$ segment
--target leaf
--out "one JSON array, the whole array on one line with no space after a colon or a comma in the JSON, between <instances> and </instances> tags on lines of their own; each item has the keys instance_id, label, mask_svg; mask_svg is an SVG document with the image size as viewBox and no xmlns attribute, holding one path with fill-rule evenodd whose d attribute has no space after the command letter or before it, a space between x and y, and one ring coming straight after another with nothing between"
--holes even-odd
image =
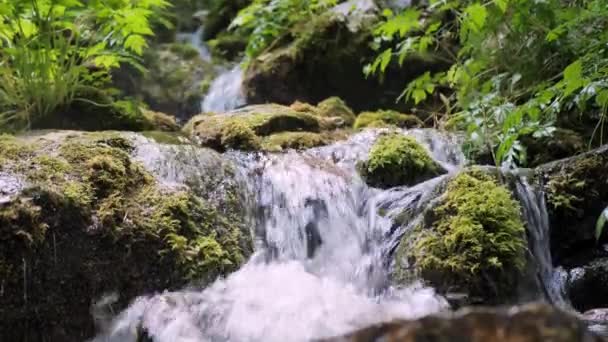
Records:
<instances>
[{"instance_id":1,"label":"leaf","mask_svg":"<svg viewBox=\"0 0 608 342\"><path fill-rule=\"evenodd\" d=\"M143 54L143 50L147 45L147 43L144 37L140 35L134 34L132 35L131 35L125 40L124 44L125 48L130 50L141 56Z\"/></svg>"},{"instance_id":2,"label":"leaf","mask_svg":"<svg viewBox=\"0 0 608 342\"><path fill-rule=\"evenodd\" d=\"M581 60L579 59L564 69L563 76L563 82L565 86L564 93L564 97L571 95L575 91L583 87L587 82L583 77L583 65Z\"/></svg>"},{"instance_id":3,"label":"leaf","mask_svg":"<svg viewBox=\"0 0 608 342\"><path fill-rule=\"evenodd\" d=\"M484 6L479 3L474 4L470 5L465 9L466 17L469 27L474 30L472 31L479 32L484 26L488 15L487 10Z\"/></svg>"},{"instance_id":4,"label":"leaf","mask_svg":"<svg viewBox=\"0 0 608 342\"><path fill-rule=\"evenodd\" d=\"M505 13L507 9L508 3L509 0L495 0L495 3L497 7L501 10L501 12Z\"/></svg>"},{"instance_id":5,"label":"leaf","mask_svg":"<svg viewBox=\"0 0 608 342\"><path fill-rule=\"evenodd\" d=\"M602 108L607 108L608 106L608 89L603 89L599 91L595 98L596 102L597 105Z\"/></svg>"}]
</instances>

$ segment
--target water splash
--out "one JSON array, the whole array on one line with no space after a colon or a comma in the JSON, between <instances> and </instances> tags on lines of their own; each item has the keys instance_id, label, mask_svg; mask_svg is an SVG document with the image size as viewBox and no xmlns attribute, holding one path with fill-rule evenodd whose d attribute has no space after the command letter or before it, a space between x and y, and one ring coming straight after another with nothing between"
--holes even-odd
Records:
<instances>
[{"instance_id":1,"label":"water splash","mask_svg":"<svg viewBox=\"0 0 608 342\"><path fill-rule=\"evenodd\" d=\"M243 83L243 71L241 65L239 64L230 69L223 70L219 75L212 83L210 89L201 104L203 112L214 112L221 113L246 105L246 100L242 85Z\"/></svg>"}]
</instances>

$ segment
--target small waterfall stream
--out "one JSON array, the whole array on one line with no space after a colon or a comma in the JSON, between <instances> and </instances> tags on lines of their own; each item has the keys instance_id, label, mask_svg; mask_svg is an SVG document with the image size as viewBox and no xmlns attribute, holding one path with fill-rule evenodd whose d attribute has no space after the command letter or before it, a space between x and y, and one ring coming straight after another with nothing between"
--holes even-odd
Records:
<instances>
[{"instance_id":1,"label":"small waterfall stream","mask_svg":"<svg viewBox=\"0 0 608 342\"><path fill-rule=\"evenodd\" d=\"M96 338L94 342L138 342L137 331L141 329L155 342L184 341L306 341L339 335L376 323L398 319L411 319L448 309L448 303L431 289L415 282L406 287L396 287L389 282L390 256L403 233L421 219L420 213L440 194L441 185L466 163L456 139L431 130L411 130L402 132L416 138L450 173L414 186L382 190L370 188L360 179L355 168L356 162L365 158L381 130L370 130L355 135L346 141L302 152L260 155L231 152L224 155L240 166L244 186L254 198L251 221L256 243L254 254L241 269L203 289L193 289L138 298L131 306L116 318L108 331ZM518 178L516 194L522 204L531 235L531 251L538 266L538 274L549 300L556 303L565 303L554 277L548 246L548 220L542 197L527 184L524 178ZM172 174L180 168L161 166L173 179L179 181L180 177ZM156 165L165 158L151 158L146 162ZM398 215L404 223L394 224Z\"/></svg>"},{"instance_id":2,"label":"small waterfall stream","mask_svg":"<svg viewBox=\"0 0 608 342\"><path fill-rule=\"evenodd\" d=\"M218 77L213 81L209 90L202 102L201 105L203 112L225 112L246 105L246 99L242 88L243 76L242 66L238 64L233 67L228 69L221 69Z\"/></svg>"}]
</instances>

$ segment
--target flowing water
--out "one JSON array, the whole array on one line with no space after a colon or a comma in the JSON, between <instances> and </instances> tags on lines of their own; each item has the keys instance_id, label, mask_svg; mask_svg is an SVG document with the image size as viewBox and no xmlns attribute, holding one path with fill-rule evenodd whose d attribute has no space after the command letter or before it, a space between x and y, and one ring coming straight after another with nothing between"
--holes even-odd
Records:
<instances>
[{"instance_id":1,"label":"flowing water","mask_svg":"<svg viewBox=\"0 0 608 342\"><path fill-rule=\"evenodd\" d=\"M253 196L250 220L255 241L255 253L241 269L203 289L193 289L138 298L128 309L116 317L105 333L96 338L96 342L120 342L137 341L137 331L143 330L155 342L184 341L305 341L339 335L377 322L415 318L448 309L447 302L432 289L415 283L395 288L390 281L391 254L403 233L421 218L423 210L439 196L443 183L465 164L457 139L429 130L402 131L416 138L450 173L411 187L401 187L383 191L367 187L356 173L355 162L365 159L371 146L382 130L370 130L355 135L346 141L306 151L264 155L235 153L224 154L239 168L244 191ZM531 248L538 265L538 273L551 301L559 301L559 291L551 291L553 272L548 253L547 219L543 200L522 179L516 188L532 235ZM144 163L174 182L185 182L178 172L188 168L181 164L173 168L171 157L145 157ZM153 151L155 144L140 150L139 154L148 156L175 152ZM402 219L398 225L394 219L398 216Z\"/></svg>"},{"instance_id":2,"label":"flowing water","mask_svg":"<svg viewBox=\"0 0 608 342\"><path fill-rule=\"evenodd\" d=\"M204 26L201 25L196 31L192 32L184 32L178 33L176 38L177 42L183 43L187 43L191 45L196 48L199 52L200 58L205 61L211 61L211 53L208 47L203 40L204 30Z\"/></svg>"},{"instance_id":3,"label":"flowing water","mask_svg":"<svg viewBox=\"0 0 608 342\"><path fill-rule=\"evenodd\" d=\"M239 64L229 69L222 70L217 78L212 83L208 93L207 94L201 104L203 112L225 112L242 106L246 104L246 100L242 86L243 80L243 71L241 65Z\"/></svg>"}]
</instances>

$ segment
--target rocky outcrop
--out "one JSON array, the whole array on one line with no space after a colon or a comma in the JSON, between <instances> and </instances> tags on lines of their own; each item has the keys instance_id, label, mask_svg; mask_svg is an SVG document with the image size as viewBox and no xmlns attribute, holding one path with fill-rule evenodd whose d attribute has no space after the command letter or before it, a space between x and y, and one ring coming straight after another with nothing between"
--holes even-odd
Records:
<instances>
[{"instance_id":1,"label":"rocky outcrop","mask_svg":"<svg viewBox=\"0 0 608 342\"><path fill-rule=\"evenodd\" d=\"M111 306L115 311L124 308L135 296L181 287L194 280L208 282L239 267L252 250L248 229L243 221L240 189L232 167L213 152L188 145L178 146L161 145L135 134L58 132L49 134L23 137L0 136L0 184L13 184L0 192L0 337L2 341L48 340L53 341L82 341L92 336L95 328L90 310L94 303L108 293L117 293L120 299ZM185 154L195 166L188 166L188 161L166 163L163 158L177 158ZM188 177L184 173L189 168L195 168L197 177ZM176 170L165 169L167 164L178 165ZM161 154L166 148L169 156Z\"/></svg>"},{"instance_id":2,"label":"rocky outcrop","mask_svg":"<svg viewBox=\"0 0 608 342\"><path fill-rule=\"evenodd\" d=\"M231 112L218 114L200 114L191 119L184 127L184 132L202 145L221 151L232 149L249 151L262 149L273 151L292 148L298 149L323 145L329 142L334 138L331 134L317 134L330 132L344 125L344 120L340 115L345 112L323 108L322 116L318 107L303 103L295 103L290 107L273 104L248 106Z\"/></svg>"},{"instance_id":3,"label":"rocky outcrop","mask_svg":"<svg viewBox=\"0 0 608 342\"><path fill-rule=\"evenodd\" d=\"M345 12L335 9L319 15L308 21L295 26L287 37L296 37L283 39L274 43L269 50L251 61L247 69L244 82L248 103L273 103L289 104L297 100L316 103L322 100L329 94L339 96L357 111L381 108L394 108L405 109L403 103L396 104L395 100L403 90L403 86L423 72L442 68L441 64L433 61L412 59L405 62L406 68L391 67L382 82L370 77L366 78L363 73L364 65L377 54L370 47L372 32L377 13L377 7L370 6L352 11L350 7L359 6L352 3L344 3L341 7ZM365 4L371 1L359 2Z\"/></svg>"},{"instance_id":4,"label":"rocky outcrop","mask_svg":"<svg viewBox=\"0 0 608 342\"><path fill-rule=\"evenodd\" d=\"M546 194L547 206L549 211L551 231L551 246L554 263L571 267L581 265L598 253L598 246L607 241L608 235L603 233L598 245L595 236L596 221L608 203L608 145L598 149L570 158L557 161L542 165L537 168L536 172L542 187Z\"/></svg>"},{"instance_id":5,"label":"rocky outcrop","mask_svg":"<svg viewBox=\"0 0 608 342\"><path fill-rule=\"evenodd\" d=\"M394 256L395 262L393 273L394 281L407 284L412 279L421 278L443 294L449 295L458 294L466 298L467 303L498 304L512 303L517 294L517 286L526 264L525 252L527 247L524 224L521 215L521 208L508 189L499 183L495 176L478 169L471 169L460 174L447 182L445 192L439 196L437 201L424 210L421 221L411 220L417 225L409 228L402 238Z\"/></svg>"},{"instance_id":6,"label":"rocky outcrop","mask_svg":"<svg viewBox=\"0 0 608 342\"><path fill-rule=\"evenodd\" d=\"M502 308L492 309L488 308L470 309L460 311L452 315L434 316L427 317L412 321L406 321L383 324L365 329L343 337L325 340L329 342L370 342L377 341L406 342L455 342L459 341L478 342L544 342L548 341L557 342L599 342L604 340L589 331L584 323L572 315L546 305L534 304L512 309Z\"/></svg>"},{"instance_id":7,"label":"rocky outcrop","mask_svg":"<svg viewBox=\"0 0 608 342\"><path fill-rule=\"evenodd\" d=\"M358 165L359 172L368 185L375 187L382 188L388 188L405 185L410 186L432 178L446 172L429 154L428 151L413 138L397 133L390 133L379 138L372 147L368 159Z\"/></svg>"}]
</instances>

